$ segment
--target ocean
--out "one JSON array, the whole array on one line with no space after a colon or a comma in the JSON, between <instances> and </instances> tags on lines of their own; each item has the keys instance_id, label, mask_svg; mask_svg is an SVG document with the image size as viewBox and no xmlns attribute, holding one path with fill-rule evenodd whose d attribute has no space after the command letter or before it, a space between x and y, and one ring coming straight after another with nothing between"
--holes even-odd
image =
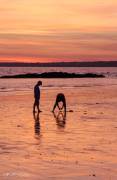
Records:
<instances>
[{"instance_id":1,"label":"ocean","mask_svg":"<svg viewBox=\"0 0 117 180\"><path fill-rule=\"evenodd\" d=\"M103 74L107 77L115 77L113 78L117 77L117 67L0 67L0 76L7 75L23 74L30 73L35 73L52 72L60 72L77 73L94 73Z\"/></svg>"},{"instance_id":2,"label":"ocean","mask_svg":"<svg viewBox=\"0 0 117 180\"><path fill-rule=\"evenodd\" d=\"M54 89L60 87L61 89L64 88L79 88L86 87L99 86L97 87L104 86L117 85L117 67L0 67L0 76L7 75L14 75L19 74L34 73L53 72L59 72L78 73L91 73L102 74L106 76L106 78L94 78L96 79L91 78L75 79L76 78L70 79L42 79L43 83L43 89L48 89L48 90L53 88ZM0 93L4 94L5 95L8 93L27 91L26 92L32 91L34 86L37 81L37 79L0 79Z\"/></svg>"}]
</instances>

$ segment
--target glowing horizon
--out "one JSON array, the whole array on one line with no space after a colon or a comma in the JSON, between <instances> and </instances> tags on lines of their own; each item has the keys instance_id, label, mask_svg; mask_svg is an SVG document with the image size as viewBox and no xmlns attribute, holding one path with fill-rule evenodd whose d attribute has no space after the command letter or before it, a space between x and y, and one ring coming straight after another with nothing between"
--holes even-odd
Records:
<instances>
[{"instance_id":1,"label":"glowing horizon","mask_svg":"<svg viewBox=\"0 0 117 180\"><path fill-rule=\"evenodd\" d=\"M5 61L24 62L46 62L79 61L100 61L117 60L117 10L117 0L110 0L103 2L100 0L82 0L82 2L78 2L77 0L64 0L57 2L53 0L43 0L43 2L36 0L19 0L16 1L12 0L11 1L5 0L1 0L0 15L1 13L0 20L1 25L0 30L0 61L5 62Z\"/></svg>"}]
</instances>

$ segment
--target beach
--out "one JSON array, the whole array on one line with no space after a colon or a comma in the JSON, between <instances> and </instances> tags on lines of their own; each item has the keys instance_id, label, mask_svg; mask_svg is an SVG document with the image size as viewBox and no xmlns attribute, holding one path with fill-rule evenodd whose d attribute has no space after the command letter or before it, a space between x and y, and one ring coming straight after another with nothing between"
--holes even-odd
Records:
<instances>
[{"instance_id":1,"label":"beach","mask_svg":"<svg viewBox=\"0 0 117 180\"><path fill-rule=\"evenodd\" d=\"M0 97L0 180L117 180L117 0L80 0L57 0L1 0L0 3Z\"/></svg>"},{"instance_id":2,"label":"beach","mask_svg":"<svg viewBox=\"0 0 117 180\"><path fill-rule=\"evenodd\" d=\"M116 152L117 148L117 86L116 79L102 79L68 79L67 80L61 79L56 80L50 79L44 79L41 89L41 95L40 108L42 111L39 115L34 117L32 108L34 100L33 93L33 86L37 81L37 79L18 79L4 80L0 79L1 84L0 101L0 179L52 179L87 180L95 179L100 180L117 180L117 156ZM51 112L55 101L56 95L60 92L64 93L67 101L67 109L66 118L62 124L62 118L58 121ZM17 87L20 83L21 88ZM10 88L5 90L6 86Z\"/></svg>"}]
</instances>

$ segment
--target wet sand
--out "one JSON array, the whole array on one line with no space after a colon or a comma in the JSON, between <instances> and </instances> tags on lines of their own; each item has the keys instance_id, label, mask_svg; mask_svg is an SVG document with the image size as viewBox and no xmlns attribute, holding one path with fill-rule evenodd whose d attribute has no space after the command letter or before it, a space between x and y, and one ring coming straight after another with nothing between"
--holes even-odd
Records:
<instances>
[{"instance_id":1,"label":"wet sand","mask_svg":"<svg viewBox=\"0 0 117 180\"><path fill-rule=\"evenodd\" d=\"M41 108L44 112L34 116L32 112L33 100L33 95L32 91L10 93L0 97L0 179L53 179L88 180L96 179L103 180L117 180L117 109L117 85L113 86L87 87L73 88L43 89L41 97ZM54 103L56 94L61 91L65 94L67 101L67 113L66 120L62 121L62 116L59 121L54 117L51 111Z\"/></svg>"}]
</instances>

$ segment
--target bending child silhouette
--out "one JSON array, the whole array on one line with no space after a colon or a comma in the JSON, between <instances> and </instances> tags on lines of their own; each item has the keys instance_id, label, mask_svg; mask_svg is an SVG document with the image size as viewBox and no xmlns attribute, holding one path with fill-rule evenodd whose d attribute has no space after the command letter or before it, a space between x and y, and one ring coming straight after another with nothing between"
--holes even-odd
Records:
<instances>
[{"instance_id":1,"label":"bending child silhouette","mask_svg":"<svg viewBox=\"0 0 117 180\"><path fill-rule=\"evenodd\" d=\"M40 108L39 110L39 105L40 101L39 103L40 99L40 88L38 88L42 85L42 81L38 81L34 88L34 97L35 99L33 107L33 112L35 112L35 108L37 107L38 112L41 112Z\"/></svg>"},{"instance_id":2,"label":"bending child silhouette","mask_svg":"<svg viewBox=\"0 0 117 180\"><path fill-rule=\"evenodd\" d=\"M55 108L58 107L60 111L61 109L62 111L63 107L66 113L66 101L65 97L63 93L59 93L56 98L56 99L52 112L54 112ZM62 106L60 106L60 102L62 102Z\"/></svg>"}]
</instances>

